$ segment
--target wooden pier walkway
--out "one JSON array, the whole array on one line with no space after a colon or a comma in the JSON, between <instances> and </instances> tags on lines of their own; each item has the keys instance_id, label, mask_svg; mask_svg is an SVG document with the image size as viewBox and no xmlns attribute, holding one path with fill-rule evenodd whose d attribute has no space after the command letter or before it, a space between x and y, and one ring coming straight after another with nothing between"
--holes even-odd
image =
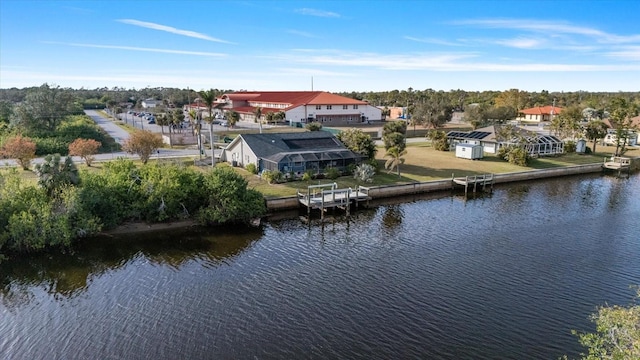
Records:
<instances>
[{"instance_id":1,"label":"wooden pier walkway","mask_svg":"<svg viewBox=\"0 0 640 360\"><path fill-rule=\"evenodd\" d=\"M350 188L338 189L336 183L330 184L312 185L307 187L307 193L298 192L298 197L299 203L307 207L307 214L309 217L312 209L320 209L321 213L321 219L324 219L324 213L330 208L340 208L345 210L349 216L351 204L358 206L358 203L371 200L368 194L370 188L359 186L354 190Z\"/></svg>"},{"instance_id":2,"label":"wooden pier walkway","mask_svg":"<svg viewBox=\"0 0 640 360\"><path fill-rule=\"evenodd\" d=\"M618 171L618 177L622 171L626 169L628 177L630 175L631 159L624 157L613 156L610 158L604 158L604 161L602 165L603 172L606 170L611 170Z\"/></svg>"},{"instance_id":3,"label":"wooden pier walkway","mask_svg":"<svg viewBox=\"0 0 640 360\"><path fill-rule=\"evenodd\" d=\"M465 190L465 195L467 195L470 187L473 186L473 193L476 192L479 185L482 187L482 191L486 191L488 185L491 193L493 191L494 175L492 174L475 175L471 176L460 177L456 178L452 173L452 189L457 185L463 186Z\"/></svg>"}]
</instances>

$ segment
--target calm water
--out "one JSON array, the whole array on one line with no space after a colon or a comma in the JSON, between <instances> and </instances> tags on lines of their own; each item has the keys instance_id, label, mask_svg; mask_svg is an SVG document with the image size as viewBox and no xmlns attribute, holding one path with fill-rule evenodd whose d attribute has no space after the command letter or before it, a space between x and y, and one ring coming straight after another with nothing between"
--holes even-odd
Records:
<instances>
[{"instance_id":1,"label":"calm water","mask_svg":"<svg viewBox=\"0 0 640 360\"><path fill-rule=\"evenodd\" d=\"M161 235L98 239L65 255L51 255L0 263L0 359L554 359L563 354L576 356L581 350L570 329L592 330L588 317L599 304L630 304L635 291L628 286L640 283L640 174L627 179L593 176L497 186L492 196L466 200L457 196L433 197L400 204L383 204L329 224L304 225L297 218L274 221L258 229L218 229L211 233L165 233Z\"/></svg>"}]
</instances>

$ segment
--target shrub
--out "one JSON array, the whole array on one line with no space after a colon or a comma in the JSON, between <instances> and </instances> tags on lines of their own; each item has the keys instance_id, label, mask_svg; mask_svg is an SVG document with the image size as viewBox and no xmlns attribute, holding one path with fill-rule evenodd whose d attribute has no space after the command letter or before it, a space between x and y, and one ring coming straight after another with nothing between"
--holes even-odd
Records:
<instances>
[{"instance_id":1,"label":"shrub","mask_svg":"<svg viewBox=\"0 0 640 360\"><path fill-rule=\"evenodd\" d=\"M308 181L307 182L313 179L313 172L310 170L306 170L302 177L303 182L304 181Z\"/></svg>"},{"instance_id":2,"label":"shrub","mask_svg":"<svg viewBox=\"0 0 640 360\"><path fill-rule=\"evenodd\" d=\"M161 135L147 130L139 130L132 133L129 139L124 142L123 149L129 153L138 155L143 163L146 164L153 153L164 144Z\"/></svg>"},{"instance_id":3,"label":"shrub","mask_svg":"<svg viewBox=\"0 0 640 360\"><path fill-rule=\"evenodd\" d=\"M227 167L216 167L205 176L204 190L208 196L208 202L207 206L201 209L198 216L199 221L204 224L216 224L232 222L248 222L257 217L263 216L266 212L266 206L263 196L258 192L251 189L247 189L247 181L232 169Z\"/></svg>"},{"instance_id":4,"label":"shrub","mask_svg":"<svg viewBox=\"0 0 640 360\"><path fill-rule=\"evenodd\" d=\"M367 183L371 183L376 172L375 168L369 164L364 163L356 167L356 168L354 172L354 179Z\"/></svg>"},{"instance_id":5,"label":"shrub","mask_svg":"<svg viewBox=\"0 0 640 360\"><path fill-rule=\"evenodd\" d=\"M508 161L509 163L521 166L527 166L530 160L530 156L524 148L513 145L510 145L501 147L498 151L496 155L504 160Z\"/></svg>"},{"instance_id":6,"label":"shrub","mask_svg":"<svg viewBox=\"0 0 640 360\"><path fill-rule=\"evenodd\" d=\"M263 170L261 177L267 181L270 184L283 182L284 178L283 174L280 171L276 170L265 170L264 172Z\"/></svg>"},{"instance_id":7,"label":"shrub","mask_svg":"<svg viewBox=\"0 0 640 360\"><path fill-rule=\"evenodd\" d=\"M522 148L518 147L516 147L509 152L508 157L508 162L516 165L523 166L527 166L530 159L530 157L528 153Z\"/></svg>"},{"instance_id":8,"label":"shrub","mask_svg":"<svg viewBox=\"0 0 640 360\"><path fill-rule=\"evenodd\" d=\"M36 144L36 155L40 156L44 156L50 154L60 154L64 156L68 154L68 147L70 142L62 138L50 137L38 137L33 139Z\"/></svg>"},{"instance_id":9,"label":"shrub","mask_svg":"<svg viewBox=\"0 0 640 360\"><path fill-rule=\"evenodd\" d=\"M36 152L36 144L31 139L18 135L16 136L5 141L5 142L0 150L0 154L4 157L15 159L20 166L25 170L29 169L32 160L35 156Z\"/></svg>"},{"instance_id":10,"label":"shrub","mask_svg":"<svg viewBox=\"0 0 640 360\"><path fill-rule=\"evenodd\" d=\"M322 128L322 124L318 122L310 122L312 123L307 123L305 126L306 129L310 131L320 131Z\"/></svg>"},{"instance_id":11,"label":"shrub","mask_svg":"<svg viewBox=\"0 0 640 360\"><path fill-rule=\"evenodd\" d=\"M332 168L334 167L326 169L325 174L326 172L326 177L332 180L338 179L337 178L341 175L340 171L336 168Z\"/></svg>"},{"instance_id":12,"label":"shrub","mask_svg":"<svg viewBox=\"0 0 640 360\"><path fill-rule=\"evenodd\" d=\"M77 168L70 157L66 157L63 163L61 160L61 156L57 154L45 156L44 163L35 165L35 171L38 177L38 185L45 189L48 195L51 196L61 191L66 186L80 184L80 179Z\"/></svg>"},{"instance_id":13,"label":"shrub","mask_svg":"<svg viewBox=\"0 0 640 360\"><path fill-rule=\"evenodd\" d=\"M568 154L569 153L575 153L576 151L576 142L574 141L567 141L564 145L564 152Z\"/></svg>"},{"instance_id":14,"label":"shrub","mask_svg":"<svg viewBox=\"0 0 640 360\"><path fill-rule=\"evenodd\" d=\"M257 166L253 163L250 163L246 165L245 168L247 171L253 174L257 174L258 172Z\"/></svg>"},{"instance_id":15,"label":"shrub","mask_svg":"<svg viewBox=\"0 0 640 360\"><path fill-rule=\"evenodd\" d=\"M77 139L69 145L69 155L74 156L78 156L85 160L86 165L90 167L95 155L98 151L101 146L101 143L95 140L91 139Z\"/></svg>"},{"instance_id":16,"label":"shrub","mask_svg":"<svg viewBox=\"0 0 640 360\"><path fill-rule=\"evenodd\" d=\"M428 134L428 138L432 141L432 145L435 150L442 151L449 151L450 147L445 131L435 130L430 130Z\"/></svg>"}]
</instances>

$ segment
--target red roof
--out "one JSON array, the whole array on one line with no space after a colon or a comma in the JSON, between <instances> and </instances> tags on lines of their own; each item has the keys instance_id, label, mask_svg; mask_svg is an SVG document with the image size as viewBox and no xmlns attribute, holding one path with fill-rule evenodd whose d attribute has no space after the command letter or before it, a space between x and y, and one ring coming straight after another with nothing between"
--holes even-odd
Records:
<instances>
[{"instance_id":1,"label":"red roof","mask_svg":"<svg viewBox=\"0 0 640 360\"><path fill-rule=\"evenodd\" d=\"M553 112L554 115L561 113L562 109L563 108L551 106L545 106L543 107L537 107L526 109L524 109L520 110L520 113L528 115L549 115Z\"/></svg>"},{"instance_id":2,"label":"red roof","mask_svg":"<svg viewBox=\"0 0 640 360\"><path fill-rule=\"evenodd\" d=\"M364 101L349 98L321 91L282 91L278 92L267 91L263 92L238 92L222 95L230 100L242 100L254 102L289 104L289 107L296 107L302 105L367 105L368 103Z\"/></svg>"}]
</instances>

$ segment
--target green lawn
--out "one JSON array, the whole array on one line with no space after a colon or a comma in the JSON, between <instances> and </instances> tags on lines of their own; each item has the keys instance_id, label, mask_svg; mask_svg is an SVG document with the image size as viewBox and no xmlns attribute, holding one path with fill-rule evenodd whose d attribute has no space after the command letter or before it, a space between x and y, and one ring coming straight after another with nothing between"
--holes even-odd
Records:
<instances>
[{"instance_id":1,"label":"green lawn","mask_svg":"<svg viewBox=\"0 0 640 360\"><path fill-rule=\"evenodd\" d=\"M453 174L457 177L471 175L516 172L595 163L601 163L605 157L610 157L615 148L611 147L599 147L597 153L588 155L570 154L554 157L547 157L531 160L529 167L522 167L508 163L490 154L479 160L472 160L457 158L454 152L443 152L434 150L428 142L408 144L405 159L405 164L401 165L401 177L397 176L395 172L391 174L384 169L384 147L379 147L377 157L380 168L379 174L375 175L373 183L359 185L368 186L375 186L416 182L444 179L450 179ZM350 187L355 188L358 184L351 176L344 176L335 180L325 179L306 182L302 181L296 181L280 184L269 184L258 177L242 169L237 170L249 181L249 186L263 193L265 197L271 198L296 195L298 189L304 191L308 185L324 184L336 182L340 188ZM632 157L640 156L640 150L632 149L624 155Z\"/></svg>"},{"instance_id":2,"label":"green lawn","mask_svg":"<svg viewBox=\"0 0 640 360\"><path fill-rule=\"evenodd\" d=\"M443 152L434 150L428 142L408 144L405 159L405 164L401 165L401 174L399 178L396 173L389 173L384 168L384 147L379 147L377 157L380 169L379 174L375 175L373 183L361 184L350 176L344 176L335 180L325 179L308 181L296 181L279 184L270 184L258 177L241 168L234 168L248 181L249 187L261 192L267 198L295 196L298 190L305 191L308 185L326 184L336 182L340 188L355 187L359 185L368 186L376 186L426 181L451 178L453 174L457 177L471 175L516 172L584 164L601 163L605 157L610 157L615 148L600 146L596 154L583 155L573 154L533 159L528 167L522 167L510 164L490 154L479 160L472 160L457 158L454 152ZM189 166L193 164L193 159L188 157L183 159L161 159L160 162L177 162ZM31 171L18 170L25 179L36 180L35 174ZM631 149L624 155L630 157L640 157L640 149ZM88 171L100 171L101 163L95 163ZM208 171L209 167L202 167L201 171ZM230 166L227 164L219 164L216 166ZM151 158L150 163L158 160ZM87 168L84 164L78 168ZM0 171L8 171L7 168Z\"/></svg>"}]
</instances>

